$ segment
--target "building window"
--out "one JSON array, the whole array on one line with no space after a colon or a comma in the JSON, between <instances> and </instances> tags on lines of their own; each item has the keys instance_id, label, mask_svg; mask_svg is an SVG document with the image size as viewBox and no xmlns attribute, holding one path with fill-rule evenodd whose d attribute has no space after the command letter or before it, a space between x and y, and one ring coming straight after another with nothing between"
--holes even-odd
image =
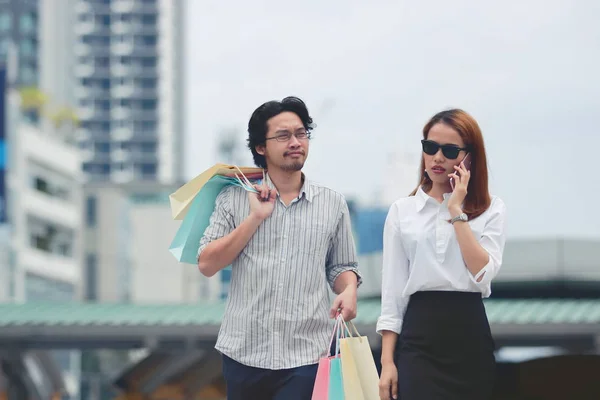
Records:
<instances>
[{"instance_id":1,"label":"building window","mask_svg":"<svg viewBox=\"0 0 600 400\"><path fill-rule=\"evenodd\" d=\"M142 23L143 25L152 26L156 25L157 19L155 15L142 15Z\"/></svg>"},{"instance_id":2,"label":"building window","mask_svg":"<svg viewBox=\"0 0 600 400\"><path fill-rule=\"evenodd\" d=\"M97 222L97 200L95 196L91 195L87 197L86 204L86 223L88 227L95 227Z\"/></svg>"},{"instance_id":3,"label":"building window","mask_svg":"<svg viewBox=\"0 0 600 400\"><path fill-rule=\"evenodd\" d=\"M23 14L20 18L20 31L26 33L32 32L35 31L36 26L37 22L37 15L33 13L26 13L28 14Z\"/></svg>"},{"instance_id":4,"label":"building window","mask_svg":"<svg viewBox=\"0 0 600 400\"><path fill-rule=\"evenodd\" d=\"M31 66L25 65L20 68L20 78L21 82L25 85L31 85L35 83L36 79L36 73L35 69Z\"/></svg>"},{"instance_id":5,"label":"building window","mask_svg":"<svg viewBox=\"0 0 600 400\"><path fill-rule=\"evenodd\" d=\"M27 273L25 277L25 295L27 301L53 301L64 302L73 301L75 297L75 288L73 284L49 278L44 277L31 273Z\"/></svg>"},{"instance_id":6,"label":"building window","mask_svg":"<svg viewBox=\"0 0 600 400\"><path fill-rule=\"evenodd\" d=\"M152 179L156 177L157 168L156 164L149 164L145 163L140 165L140 167L142 178L148 179Z\"/></svg>"},{"instance_id":7,"label":"building window","mask_svg":"<svg viewBox=\"0 0 600 400\"><path fill-rule=\"evenodd\" d=\"M49 196L55 197L64 200L70 200L71 196L71 192L68 178L64 177L57 173L49 170L40 165L32 166L31 179L31 187L35 190Z\"/></svg>"},{"instance_id":8,"label":"building window","mask_svg":"<svg viewBox=\"0 0 600 400\"><path fill-rule=\"evenodd\" d=\"M28 217L28 224L30 240L30 247L46 252L66 257L72 257L73 253L73 249L74 235L73 230L44 221L38 217Z\"/></svg>"},{"instance_id":9,"label":"building window","mask_svg":"<svg viewBox=\"0 0 600 400\"><path fill-rule=\"evenodd\" d=\"M37 45L35 41L33 39L29 38L25 38L21 41L20 46L20 54L23 56L30 57L35 55L37 51Z\"/></svg>"},{"instance_id":10,"label":"building window","mask_svg":"<svg viewBox=\"0 0 600 400\"><path fill-rule=\"evenodd\" d=\"M88 254L86 258L86 293L85 291L86 300L93 301L97 301L97 259L95 254Z\"/></svg>"},{"instance_id":11,"label":"building window","mask_svg":"<svg viewBox=\"0 0 600 400\"><path fill-rule=\"evenodd\" d=\"M110 145L109 143L101 142L96 142L95 145L95 152L99 154L105 154L110 152Z\"/></svg>"},{"instance_id":12,"label":"building window","mask_svg":"<svg viewBox=\"0 0 600 400\"><path fill-rule=\"evenodd\" d=\"M3 13L1 14L0 15L0 31L9 31L12 27L12 15L7 13Z\"/></svg>"},{"instance_id":13,"label":"building window","mask_svg":"<svg viewBox=\"0 0 600 400\"><path fill-rule=\"evenodd\" d=\"M141 153L146 154L152 154L156 152L157 148L157 144L152 142L142 142L141 144L140 142L140 147Z\"/></svg>"},{"instance_id":14,"label":"building window","mask_svg":"<svg viewBox=\"0 0 600 400\"><path fill-rule=\"evenodd\" d=\"M141 105L142 110L155 110L157 106L157 101L155 100L142 100Z\"/></svg>"}]
</instances>

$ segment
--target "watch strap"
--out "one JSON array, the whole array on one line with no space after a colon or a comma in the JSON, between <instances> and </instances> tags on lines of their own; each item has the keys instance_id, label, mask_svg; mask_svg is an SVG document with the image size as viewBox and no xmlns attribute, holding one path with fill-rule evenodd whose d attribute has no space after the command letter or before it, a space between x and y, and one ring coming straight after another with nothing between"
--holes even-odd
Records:
<instances>
[{"instance_id":1,"label":"watch strap","mask_svg":"<svg viewBox=\"0 0 600 400\"><path fill-rule=\"evenodd\" d=\"M462 213L457 216L451 219L450 222L452 224L453 224L458 221L465 221L465 223L468 219L466 214L464 213Z\"/></svg>"}]
</instances>

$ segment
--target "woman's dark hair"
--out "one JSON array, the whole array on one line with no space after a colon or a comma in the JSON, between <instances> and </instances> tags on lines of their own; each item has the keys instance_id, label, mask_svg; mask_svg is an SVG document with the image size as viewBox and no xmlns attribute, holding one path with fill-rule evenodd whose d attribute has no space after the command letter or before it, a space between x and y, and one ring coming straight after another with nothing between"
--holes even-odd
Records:
<instances>
[{"instance_id":1,"label":"woman's dark hair","mask_svg":"<svg viewBox=\"0 0 600 400\"><path fill-rule=\"evenodd\" d=\"M302 100L296 97L290 96L280 101L270 101L263 104L254 111L248 123L248 137L247 141L248 147L252 153L255 165L261 168L266 168L266 162L265 157L256 151L256 146L263 145L266 143L266 135L268 130L267 121L282 112L293 112L299 117L308 133L314 128L313 121L305 104Z\"/></svg>"}]
</instances>

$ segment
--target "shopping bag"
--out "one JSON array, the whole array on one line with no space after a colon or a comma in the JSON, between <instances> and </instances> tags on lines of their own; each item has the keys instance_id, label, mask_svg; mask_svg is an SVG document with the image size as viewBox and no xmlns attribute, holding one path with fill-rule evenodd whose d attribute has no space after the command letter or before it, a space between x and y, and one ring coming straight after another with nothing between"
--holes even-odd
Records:
<instances>
[{"instance_id":1,"label":"shopping bag","mask_svg":"<svg viewBox=\"0 0 600 400\"><path fill-rule=\"evenodd\" d=\"M330 373L330 365L331 357L324 357L319 360L315 382L312 396L312 400L328 400L328 396Z\"/></svg>"},{"instance_id":2,"label":"shopping bag","mask_svg":"<svg viewBox=\"0 0 600 400\"><path fill-rule=\"evenodd\" d=\"M366 336L361 336L352 322L344 323L345 329L350 335L340 339L340 356L345 397L346 400L379 400L379 377L370 345ZM349 324L355 335L353 335L348 326Z\"/></svg>"},{"instance_id":3,"label":"shopping bag","mask_svg":"<svg viewBox=\"0 0 600 400\"><path fill-rule=\"evenodd\" d=\"M180 220L185 217L195 197L209 180L216 176L223 176L233 178L240 173L251 179L263 178L263 168L247 167L238 167L231 165L221 163L217 163L194 178L182 186L173 193L169 195L170 205L173 219Z\"/></svg>"},{"instance_id":4,"label":"shopping bag","mask_svg":"<svg viewBox=\"0 0 600 400\"><path fill-rule=\"evenodd\" d=\"M339 348L340 338L345 336L341 319L337 318L334 326L326 356L322 357L319 361L313 392L311 400L345 400L342 372L342 367L340 357L340 352ZM336 346L332 353L333 338L337 338L336 342Z\"/></svg>"},{"instance_id":5,"label":"shopping bag","mask_svg":"<svg viewBox=\"0 0 600 400\"><path fill-rule=\"evenodd\" d=\"M179 262L193 264L197 264L197 255L201 238L209 224L211 216L215 208L215 201L220 192L228 185L239 185L239 182L234 178L217 175L207 181L193 199L183 220L169 248L170 251Z\"/></svg>"},{"instance_id":6,"label":"shopping bag","mask_svg":"<svg viewBox=\"0 0 600 400\"><path fill-rule=\"evenodd\" d=\"M345 391L343 381L343 377L341 360L339 354L330 360L330 375L328 391L328 400L346 400Z\"/></svg>"}]
</instances>

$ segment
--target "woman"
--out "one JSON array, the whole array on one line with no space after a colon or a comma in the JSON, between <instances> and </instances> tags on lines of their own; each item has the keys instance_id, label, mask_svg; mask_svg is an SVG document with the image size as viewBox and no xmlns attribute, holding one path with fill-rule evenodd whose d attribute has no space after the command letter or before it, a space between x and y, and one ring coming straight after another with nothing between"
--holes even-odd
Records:
<instances>
[{"instance_id":1,"label":"woman","mask_svg":"<svg viewBox=\"0 0 600 400\"><path fill-rule=\"evenodd\" d=\"M422 400L437 399L484 400L492 397L495 372L494 344L482 299L490 295L490 283L500 269L505 241L505 206L502 200L489 194L487 164L483 138L477 122L463 110L454 109L437 113L423 128L421 172L420 184L409 197L399 199L390 208L384 227L382 305L376 331L382 335L380 399ZM469 163L463 163L468 153Z\"/></svg>"}]
</instances>

